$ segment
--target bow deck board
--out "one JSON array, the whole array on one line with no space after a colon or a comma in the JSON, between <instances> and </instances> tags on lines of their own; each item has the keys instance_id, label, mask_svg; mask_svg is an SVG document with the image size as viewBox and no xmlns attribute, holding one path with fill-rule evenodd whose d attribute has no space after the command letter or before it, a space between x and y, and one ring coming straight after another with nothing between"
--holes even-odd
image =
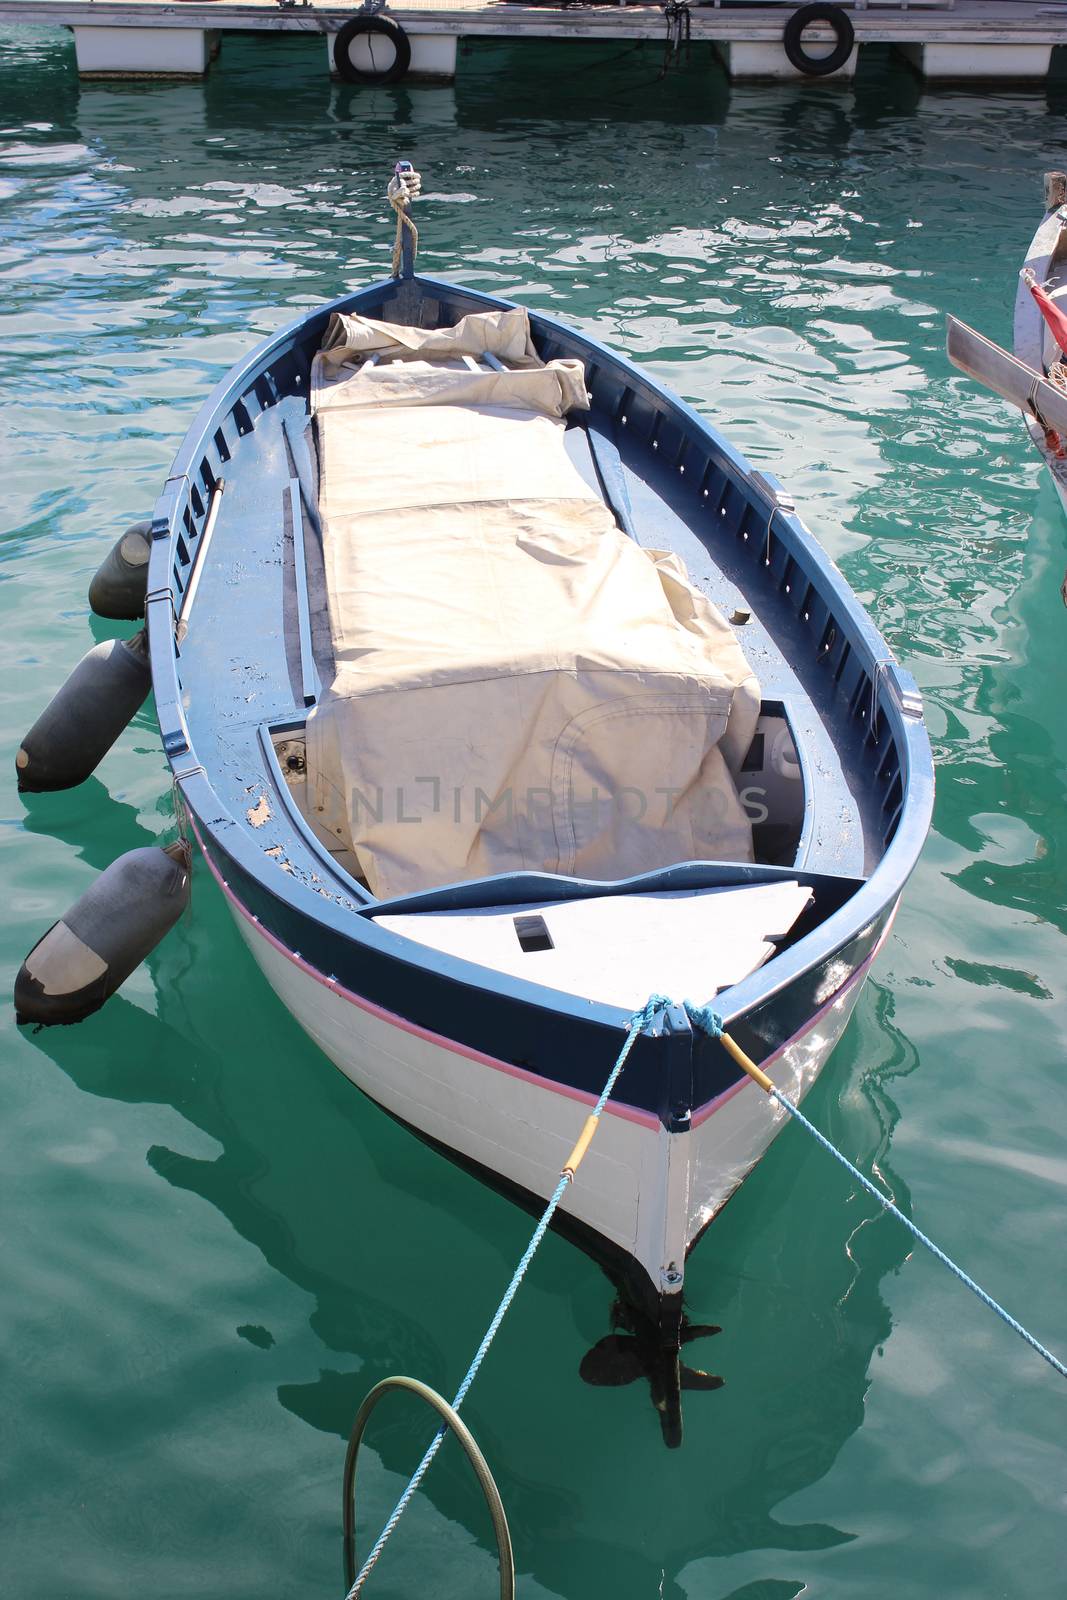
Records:
<instances>
[{"instance_id":1,"label":"bow deck board","mask_svg":"<svg viewBox=\"0 0 1067 1600\"><path fill-rule=\"evenodd\" d=\"M812 891L793 880L763 885L516 905L502 912L487 908L465 911L378 915L379 925L427 945L517 977L532 977L552 988L619 1007L640 1009L651 992L712 995L746 976L766 961L812 899ZM524 950L516 920L520 918L538 918L552 947Z\"/></svg>"}]
</instances>

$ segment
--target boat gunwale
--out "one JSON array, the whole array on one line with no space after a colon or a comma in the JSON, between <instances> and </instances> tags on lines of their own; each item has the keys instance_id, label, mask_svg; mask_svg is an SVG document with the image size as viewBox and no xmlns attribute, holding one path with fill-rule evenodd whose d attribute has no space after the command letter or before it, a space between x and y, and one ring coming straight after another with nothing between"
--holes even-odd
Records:
<instances>
[{"instance_id":1,"label":"boat gunwale","mask_svg":"<svg viewBox=\"0 0 1067 1600\"><path fill-rule=\"evenodd\" d=\"M414 971L429 969L441 978L477 990L489 986L518 1003L614 1028L625 1027L629 1014L620 1007L590 1001L438 952L378 926L358 892L349 906L333 903L292 875L279 884L277 872L219 796L196 754L182 708L175 624L175 547L196 475L214 435L269 369L307 340L334 312L375 306L396 286L393 278L344 294L281 327L227 372L203 402L182 441L154 511L146 612L153 683L164 749L179 789L214 846L257 882L269 899L308 917L347 942L368 944ZM676 416L706 439L734 486L765 511L808 578L817 578L835 625L844 626L872 687L872 704L887 720L899 763L901 798L896 830L870 874L848 900L795 943L716 998L727 1019L736 1019L766 1002L859 935L898 899L926 838L932 809L934 768L913 678L898 664L865 609L802 519L774 500L774 480L755 473L741 453L708 420L637 364L547 313L529 311L534 330L582 346L600 367L615 367L631 391L649 396L657 409ZM494 309L509 309L516 303L446 280L420 275L413 281L444 297ZM586 892L623 893L654 887L647 876L607 883L561 878ZM665 871L698 871L705 863L679 863ZM480 881L501 884L515 875L503 873Z\"/></svg>"}]
</instances>

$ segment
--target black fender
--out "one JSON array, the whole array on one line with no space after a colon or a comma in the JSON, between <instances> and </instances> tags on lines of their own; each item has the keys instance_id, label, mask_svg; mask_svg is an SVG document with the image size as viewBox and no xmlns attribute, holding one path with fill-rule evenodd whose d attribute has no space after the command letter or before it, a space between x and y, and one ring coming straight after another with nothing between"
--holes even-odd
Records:
<instances>
[{"instance_id":1,"label":"black fender","mask_svg":"<svg viewBox=\"0 0 1067 1600\"><path fill-rule=\"evenodd\" d=\"M355 16L342 26L335 36L333 51L334 64L340 76L349 83L362 84L392 84L403 78L409 69L411 60L411 44L406 32L394 19L378 14ZM381 35L392 41L396 57L386 69L379 71L366 71L355 66L350 53L352 42L362 34Z\"/></svg>"},{"instance_id":2,"label":"black fender","mask_svg":"<svg viewBox=\"0 0 1067 1600\"><path fill-rule=\"evenodd\" d=\"M791 64L802 74L815 77L828 75L840 69L848 60L855 43L854 27L846 12L838 5L818 2L801 6L787 21L783 35L783 48ZM804 30L815 22L825 22L830 26L836 36L836 45L830 54L822 57L809 55L803 46L802 37Z\"/></svg>"}]
</instances>

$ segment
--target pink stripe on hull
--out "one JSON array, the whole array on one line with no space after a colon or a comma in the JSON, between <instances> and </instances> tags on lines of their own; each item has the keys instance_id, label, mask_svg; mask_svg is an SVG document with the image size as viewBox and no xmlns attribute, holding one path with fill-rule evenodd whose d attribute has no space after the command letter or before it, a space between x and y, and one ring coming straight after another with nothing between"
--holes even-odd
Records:
<instances>
[{"instance_id":1,"label":"pink stripe on hull","mask_svg":"<svg viewBox=\"0 0 1067 1600\"><path fill-rule=\"evenodd\" d=\"M230 905L271 947L315 981L359 1009L400 1030L474 1062L585 1105L595 1105L598 1096L561 1083L469 1047L415 1023L345 988L334 978L324 974L282 943L244 904L227 883L206 850L194 817L186 812L206 864ZM874 950L802 1028L760 1064L766 1068L809 1031L848 990L865 976L889 934L895 912L895 908ZM659 1118L650 1112L610 1100L604 1110L610 1114L657 1131L662 1125ZM747 1076L693 1113L693 1127L704 1121L750 1082Z\"/></svg>"}]
</instances>

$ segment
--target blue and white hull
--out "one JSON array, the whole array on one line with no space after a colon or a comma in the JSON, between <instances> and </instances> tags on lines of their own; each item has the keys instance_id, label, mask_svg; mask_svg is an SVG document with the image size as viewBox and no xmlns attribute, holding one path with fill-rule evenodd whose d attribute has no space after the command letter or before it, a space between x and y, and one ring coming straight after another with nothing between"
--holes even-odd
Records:
<instances>
[{"instance_id":1,"label":"blue and white hull","mask_svg":"<svg viewBox=\"0 0 1067 1600\"><path fill-rule=\"evenodd\" d=\"M709 424L630 363L549 317L530 317L540 355L582 360L592 404L579 440L619 526L637 541L680 554L693 580L740 629L762 685L761 723L743 772L767 802L752 861L688 861L610 883L542 872L503 873L378 900L317 837L287 767L300 765L304 725L323 667L303 563L314 529L301 526L309 469L302 453L311 362L333 309L449 327L464 315L504 303L437 279L384 282L321 309L270 339L222 382L189 432L155 512L147 611L157 713L181 800L257 964L292 1015L355 1085L417 1134L531 1207L545 1202L620 1049L630 1017L654 991L715 1004L734 1038L794 1098L806 1093L841 1035L928 830L933 774L918 693L781 488L749 465ZM779 1132L782 1115L739 1070L718 1042L694 1033L679 1003L637 1040L596 1137L558 1213L558 1226L603 1264L632 1301L665 1328L678 1327L687 1253ZM586 919L594 960L570 984L556 955L489 954L494 927L533 907L545 922ZM780 927L753 922L753 958L731 964L732 931L760 896L792 907ZM645 943L622 936L646 915L667 919Z\"/></svg>"}]
</instances>

